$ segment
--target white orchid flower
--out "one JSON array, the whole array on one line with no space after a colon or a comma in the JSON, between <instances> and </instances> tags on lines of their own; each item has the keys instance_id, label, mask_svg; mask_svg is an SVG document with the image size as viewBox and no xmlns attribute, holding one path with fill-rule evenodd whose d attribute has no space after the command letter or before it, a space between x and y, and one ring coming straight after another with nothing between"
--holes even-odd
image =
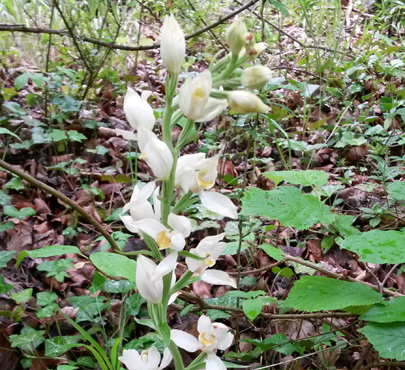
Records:
<instances>
[{"instance_id":1,"label":"white orchid flower","mask_svg":"<svg viewBox=\"0 0 405 370\"><path fill-rule=\"evenodd\" d=\"M172 356L170 352L169 348L164 349L163 357L161 360L161 356L156 347L152 346L147 350L142 351L140 354L134 349L124 350L122 356L118 357L118 360L122 362L126 366L128 370L137 370L141 369L146 370L159 370L163 369L169 365L172 360Z\"/></svg>"},{"instance_id":2,"label":"white orchid flower","mask_svg":"<svg viewBox=\"0 0 405 370\"><path fill-rule=\"evenodd\" d=\"M207 159L203 153L196 153L198 154L186 155L179 158L175 176L175 187L180 188L185 192L191 191L199 195L202 203L207 209L223 216L235 219L237 218L237 208L228 197L216 192L206 191L214 186L217 175L217 169L219 157L215 156Z\"/></svg>"},{"instance_id":3,"label":"white orchid flower","mask_svg":"<svg viewBox=\"0 0 405 370\"><path fill-rule=\"evenodd\" d=\"M126 115L128 121L132 128L136 129L137 131L139 127L143 127L148 130L152 130L155 122L155 118L153 110L151 106L147 102L147 98L151 95L151 91L146 91L142 92L141 96L134 90L128 86L127 91L124 100L124 111Z\"/></svg>"},{"instance_id":4,"label":"white orchid flower","mask_svg":"<svg viewBox=\"0 0 405 370\"><path fill-rule=\"evenodd\" d=\"M236 288L236 282L223 271L217 270L206 270L210 267L214 266L217 260L226 246L226 243L220 241L225 237L225 233L214 236L209 236L202 239L196 248L192 248L189 252L204 260L198 260L190 257L186 257L186 262L188 269L196 275L201 275L201 280L214 285L229 285Z\"/></svg>"},{"instance_id":5,"label":"white orchid flower","mask_svg":"<svg viewBox=\"0 0 405 370\"><path fill-rule=\"evenodd\" d=\"M185 116L189 119L198 122L203 122L210 121L222 112L227 106L227 101L213 98L210 97L210 93L212 88L212 76L210 71L206 70L193 79L187 79L180 88L178 102L180 108Z\"/></svg>"},{"instance_id":6,"label":"white orchid flower","mask_svg":"<svg viewBox=\"0 0 405 370\"><path fill-rule=\"evenodd\" d=\"M136 285L140 295L148 302L154 304L158 304L161 302L163 294L163 282L162 278L156 279L152 279L157 268L156 264L153 261L140 254L137 260L136 275Z\"/></svg>"},{"instance_id":7,"label":"white orchid flower","mask_svg":"<svg viewBox=\"0 0 405 370\"><path fill-rule=\"evenodd\" d=\"M266 113L271 109L263 103L261 99L252 93L247 91L232 91L228 93L228 103L230 108L234 111L241 114L254 113Z\"/></svg>"},{"instance_id":8,"label":"white orchid flower","mask_svg":"<svg viewBox=\"0 0 405 370\"><path fill-rule=\"evenodd\" d=\"M193 352L200 350L207 354L206 365L205 370L225 370L226 368L221 359L216 354L216 350L225 350L230 347L233 341L234 335L229 332L229 328L223 324L219 323L211 323L211 320L207 316L203 315L199 319L197 329L199 333L198 341L193 335L175 329L171 330L171 340L179 347L184 349L189 352Z\"/></svg>"},{"instance_id":9,"label":"white orchid flower","mask_svg":"<svg viewBox=\"0 0 405 370\"><path fill-rule=\"evenodd\" d=\"M176 20L173 15L166 15L161 31L161 40L160 51L162 60L164 65L170 73L170 74L174 75L178 74L181 68L185 55L186 46L184 34L181 28Z\"/></svg>"},{"instance_id":10,"label":"white orchid flower","mask_svg":"<svg viewBox=\"0 0 405 370\"><path fill-rule=\"evenodd\" d=\"M145 160L158 180L167 180L170 176L171 171L173 166L173 156L171 151L167 144L157 138L155 134L151 131L144 128L141 125L138 129L138 144L141 150L141 154L139 157L139 159Z\"/></svg>"}]
</instances>

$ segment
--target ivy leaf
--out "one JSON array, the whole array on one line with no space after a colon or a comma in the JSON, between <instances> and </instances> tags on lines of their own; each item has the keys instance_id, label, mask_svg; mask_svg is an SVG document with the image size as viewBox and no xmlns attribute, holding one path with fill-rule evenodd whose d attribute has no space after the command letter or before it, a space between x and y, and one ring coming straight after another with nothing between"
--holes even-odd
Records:
<instances>
[{"instance_id":1,"label":"ivy leaf","mask_svg":"<svg viewBox=\"0 0 405 370\"><path fill-rule=\"evenodd\" d=\"M352 235L338 242L341 248L347 249L360 255L360 261L364 261L369 263L382 264L397 264L405 262L405 233L391 230L389 231L373 230L371 231L362 233L358 235Z\"/></svg>"},{"instance_id":2,"label":"ivy leaf","mask_svg":"<svg viewBox=\"0 0 405 370\"><path fill-rule=\"evenodd\" d=\"M61 355L73 348L74 348L81 338L81 336L78 335L74 336L60 336L54 337L45 341L45 356L50 357L56 357Z\"/></svg>"},{"instance_id":3,"label":"ivy leaf","mask_svg":"<svg viewBox=\"0 0 405 370\"><path fill-rule=\"evenodd\" d=\"M58 297L56 293L52 292L41 292L36 295L37 299L37 304L41 306L46 306L54 302Z\"/></svg>"},{"instance_id":4,"label":"ivy leaf","mask_svg":"<svg viewBox=\"0 0 405 370\"><path fill-rule=\"evenodd\" d=\"M1 268L5 268L7 267L7 263L11 260L16 252L17 251L0 251L0 270Z\"/></svg>"},{"instance_id":5,"label":"ivy leaf","mask_svg":"<svg viewBox=\"0 0 405 370\"><path fill-rule=\"evenodd\" d=\"M9 292L13 289L13 285L9 284L5 284L4 280L4 276L0 274L0 294L5 294Z\"/></svg>"},{"instance_id":6,"label":"ivy leaf","mask_svg":"<svg viewBox=\"0 0 405 370\"><path fill-rule=\"evenodd\" d=\"M20 190L24 189L24 185L21 180L21 178L17 177L13 177L10 181L6 183L4 187L7 188L9 188L15 190Z\"/></svg>"},{"instance_id":7,"label":"ivy leaf","mask_svg":"<svg viewBox=\"0 0 405 370\"><path fill-rule=\"evenodd\" d=\"M11 200L11 197L7 194L0 190L0 205L4 205L3 206L10 204Z\"/></svg>"},{"instance_id":8,"label":"ivy leaf","mask_svg":"<svg viewBox=\"0 0 405 370\"><path fill-rule=\"evenodd\" d=\"M10 296L10 298L14 300L17 304L27 302L32 295L33 290L32 288L28 288L28 289L23 290Z\"/></svg>"},{"instance_id":9,"label":"ivy leaf","mask_svg":"<svg viewBox=\"0 0 405 370\"><path fill-rule=\"evenodd\" d=\"M69 140L82 143L81 142L84 140L87 140L87 137L84 135L75 130L69 130L71 131L67 131L67 133Z\"/></svg>"},{"instance_id":10,"label":"ivy leaf","mask_svg":"<svg viewBox=\"0 0 405 370\"><path fill-rule=\"evenodd\" d=\"M333 222L335 216L328 207L318 200L315 196L308 194L302 194L296 187L284 186L270 191L266 191L256 188L251 188L246 192L242 202L242 209L241 214L247 216L256 215L280 221L283 226L289 227L293 227L299 230L305 230L315 224L320 222L328 224Z\"/></svg>"},{"instance_id":11,"label":"ivy leaf","mask_svg":"<svg viewBox=\"0 0 405 370\"><path fill-rule=\"evenodd\" d=\"M8 338L10 339L12 349L17 347L24 351L31 352L41 344L45 341L43 336L46 332L44 330L38 331L30 327L26 327L21 330L21 334L17 335L12 335Z\"/></svg>"},{"instance_id":12,"label":"ivy leaf","mask_svg":"<svg viewBox=\"0 0 405 370\"><path fill-rule=\"evenodd\" d=\"M390 198L396 200L405 200L405 182L403 181L394 181L388 185L387 190Z\"/></svg>"},{"instance_id":13,"label":"ivy leaf","mask_svg":"<svg viewBox=\"0 0 405 370\"><path fill-rule=\"evenodd\" d=\"M307 186L315 185L318 186L322 186L326 184L328 179L328 175L325 171L311 170L306 170L304 171L268 171L263 173L264 177L273 181L274 181L276 186L282 181L288 182L292 184Z\"/></svg>"},{"instance_id":14,"label":"ivy leaf","mask_svg":"<svg viewBox=\"0 0 405 370\"><path fill-rule=\"evenodd\" d=\"M397 297L392 299L388 303L382 304L378 304L370 308L365 314L360 317L361 320L374 322L385 323L401 321L405 322L405 297Z\"/></svg>"},{"instance_id":15,"label":"ivy leaf","mask_svg":"<svg viewBox=\"0 0 405 370\"><path fill-rule=\"evenodd\" d=\"M366 326L358 330L360 332L364 334L370 342L383 358L394 359L401 361L405 360L405 323L376 323L372 322L367 324Z\"/></svg>"},{"instance_id":16,"label":"ivy leaf","mask_svg":"<svg viewBox=\"0 0 405 370\"><path fill-rule=\"evenodd\" d=\"M317 276L302 276L294 285L284 303L284 306L303 311L312 312L326 310L336 310L351 306L361 306L378 303L382 301L382 296L370 287L363 284L350 282Z\"/></svg>"},{"instance_id":17,"label":"ivy leaf","mask_svg":"<svg viewBox=\"0 0 405 370\"><path fill-rule=\"evenodd\" d=\"M30 207L26 207L22 208L19 210L13 206L9 205L5 205L7 206L4 206L4 214L10 217L16 218L20 220L21 220L26 217L32 216L36 213L34 209Z\"/></svg>"},{"instance_id":18,"label":"ivy leaf","mask_svg":"<svg viewBox=\"0 0 405 370\"><path fill-rule=\"evenodd\" d=\"M23 73L14 80L14 85L17 90L20 90L27 85L29 80L30 74L28 73Z\"/></svg>"}]
</instances>

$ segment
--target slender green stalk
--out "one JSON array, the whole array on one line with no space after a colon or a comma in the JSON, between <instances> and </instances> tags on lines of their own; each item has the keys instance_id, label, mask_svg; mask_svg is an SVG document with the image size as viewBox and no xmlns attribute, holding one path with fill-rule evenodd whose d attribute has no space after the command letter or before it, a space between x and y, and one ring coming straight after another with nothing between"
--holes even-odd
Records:
<instances>
[{"instance_id":1,"label":"slender green stalk","mask_svg":"<svg viewBox=\"0 0 405 370\"><path fill-rule=\"evenodd\" d=\"M176 344L172 341L170 341L169 348L170 351L172 355L176 370L183 370L185 369L184 366L180 352Z\"/></svg>"}]
</instances>

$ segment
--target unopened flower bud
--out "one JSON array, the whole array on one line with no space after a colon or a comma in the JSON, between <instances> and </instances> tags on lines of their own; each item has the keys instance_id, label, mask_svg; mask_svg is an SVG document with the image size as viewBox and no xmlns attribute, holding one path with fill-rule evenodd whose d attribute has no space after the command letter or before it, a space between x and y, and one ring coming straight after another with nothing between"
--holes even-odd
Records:
<instances>
[{"instance_id":1,"label":"unopened flower bud","mask_svg":"<svg viewBox=\"0 0 405 370\"><path fill-rule=\"evenodd\" d=\"M226 32L226 40L230 47L231 51L233 55L239 55L239 53L245 45L245 36L247 32L246 26L242 20L238 19L232 23Z\"/></svg>"},{"instance_id":2,"label":"unopened flower bud","mask_svg":"<svg viewBox=\"0 0 405 370\"><path fill-rule=\"evenodd\" d=\"M174 75L179 73L185 56L185 50L186 46L185 41L184 34L180 27L178 23L175 19L173 15L168 15L170 16L166 16L161 30L161 44L160 48L161 56L164 66L166 67L170 74Z\"/></svg>"},{"instance_id":3,"label":"unopened flower bud","mask_svg":"<svg viewBox=\"0 0 405 370\"><path fill-rule=\"evenodd\" d=\"M260 65L255 65L257 66L250 67L243 71L242 75L240 80L242 85L243 86L249 89L259 89L265 86L271 77L271 73L270 69L264 66Z\"/></svg>"},{"instance_id":4,"label":"unopened flower bud","mask_svg":"<svg viewBox=\"0 0 405 370\"><path fill-rule=\"evenodd\" d=\"M247 91L231 91L228 95L228 103L230 108L234 111L241 114L256 113L266 113L271 109L261 101L261 99L252 93Z\"/></svg>"}]
</instances>

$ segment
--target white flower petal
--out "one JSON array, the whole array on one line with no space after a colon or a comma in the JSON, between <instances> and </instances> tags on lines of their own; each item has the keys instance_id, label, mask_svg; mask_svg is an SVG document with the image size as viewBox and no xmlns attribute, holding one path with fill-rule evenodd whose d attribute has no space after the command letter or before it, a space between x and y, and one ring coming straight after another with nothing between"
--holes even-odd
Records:
<instances>
[{"instance_id":1,"label":"white flower petal","mask_svg":"<svg viewBox=\"0 0 405 370\"><path fill-rule=\"evenodd\" d=\"M176 252L172 252L161 261L158 265L154 271L152 275L152 282L155 282L160 279L164 276L171 272L176 268L177 262L178 253Z\"/></svg>"},{"instance_id":2,"label":"white flower petal","mask_svg":"<svg viewBox=\"0 0 405 370\"><path fill-rule=\"evenodd\" d=\"M154 218L159 221L160 219L161 221L161 202L158 197L159 197L160 191L160 187L157 187L153 193L153 198L152 196L153 202L153 206L155 215Z\"/></svg>"},{"instance_id":3,"label":"white flower petal","mask_svg":"<svg viewBox=\"0 0 405 370\"><path fill-rule=\"evenodd\" d=\"M137 185L135 186L130 202L125 205L122 212L124 213L128 211L128 210L141 204L147 201L154 191L156 186L156 184L153 180L141 188Z\"/></svg>"},{"instance_id":4,"label":"white flower petal","mask_svg":"<svg viewBox=\"0 0 405 370\"><path fill-rule=\"evenodd\" d=\"M234 337L234 335L230 332L228 327L225 325L221 323L213 323L213 329L215 333L217 341L217 349L221 350L225 350L230 347L233 341Z\"/></svg>"},{"instance_id":5,"label":"white flower petal","mask_svg":"<svg viewBox=\"0 0 405 370\"><path fill-rule=\"evenodd\" d=\"M145 365L144 364L139 354L136 350L132 349L128 349L130 350L124 350L122 356L118 357L118 360L124 364L127 368L129 370L137 370L143 367Z\"/></svg>"},{"instance_id":6,"label":"white flower petal","mask_svg":"<svg viewBox=\"0 0 405 370\"><path fill-rule=\"evenodd\" d=\"M186 46L185 41L184 34L176 20L173 15L166 15L161 31L161 43L160 50L161 56L163 63L168 70L172 74L178 74L181 68L185 55L185 50Z\"/></svg>"},{"instance_id":7,"label":"white flower petal","mask_svg":"<svg viewBox=\"0 0 405 370\"><path fill-rule=\"evenodd\" d=\"M197 329L199 333L204 333L208 334L207 336L211 334L212 329L212 325L211 321L208 316L204 315L201 315L198 321Z\"/></svg>"},{"instance_id":8,"label":"white flower petal","mask_svg":"<svg viewBox=\"0 0 405 370\"><path fill-rule=\"evenodd\" d=\"M158 234L163 231L167 230L165 226L156 220L154 219L143 219L139 221L133 222L131 226L139 229L143 232L155 239L157 235Z\"/></svg>"},{"instance_id":9,"label":"white flower petal","mask_svg":"<svg viewBox=\"0 0 405 370\"><path fill-rule=\"evenodd\" d=\"M131 126L136 130L141 126L151 131L155 122L155 118L153 110L146 100L142 99L136 92L136 91L128 87L127 92L124 99L124 111L126 115L127 119ZM143 92L142 96L145 97L146 96Z\"/></svg>"},{"instance_id":10,"label":"white flower petal","mask_svg":"<svg viewBox=\"0 0 405 370\"><path fill-rule=\"evenodd\" d=\"M140 232L139 228L134 225L134 221L132 217L127 215L125 216L120 216L121 220L129 231L133 233L140 234Z\"/></svg>"},{"instance_id":11,"label":"white flower petal","mask_svg":"<svg viewBox=\"0 0 405 370\"><path fill-rule=\"evenodd\" d=\"M210 97L204 107L200 114L201 115L194 120L197 122L208 122L212 120L219 115L227 108L228 104L227 100L223 99L219 99L213 98Z\"/></svg>"},{"instance_id":12,"label":"white flower petal","mask_svg":"<svg viewBox=\"0 0 405 370\"><path fill-rule=\"evenodd\" d=\"M147 369L150 370L157 370L161 359L161 356L159 352L156 348L156 347L153 346L148 349L148 354Z\"/></svg>"},{"instance_id":13,"label":"white flower petal","mask_svg":"<svg viewBox=\"0 0 405 370\"><path fill-rule=\"evenodd\" d=\"M200 266L204 265L204 261L202 260L198 260L190 257L186 257L186 263L188 268L191 272L195 272ZM196 255L196 250L195 248L191 248L189 252Z\"/></svg>"},{"instance_id":14,"label":"white flower petal","mask_svg":"<svg viewBox=\"0 0 405 370\"><path fill-rule=\"evenodd\" d=\"M163 369L169 365L172 360L172 355L168 347L164 349L162 360L158 369Z\"/></svg>"},{"instance_id":15,"label":"white flower petal","mask_svg":"<svg viewBox=\"0 0 405 370\"><path fill-rule=\"evenodd\" d=\"M179 347L186 350L188 352L194 352L200 349L201 349L201 345L199 341L193 336L192 335L180 330L173 329L172 331L171 329L171 340Z\"/></svg>"},{"instance_id":16,"label":"white flower petal","mask_svg":"<svg viewBox=\"0 0 405 370\"><path fill-rule=\"evenodd\" d=\"M228 217L234 219L238 219L237 209L235 205L233 204L231 200L224 195L216 192L209 191L205 191L200 194L201 203L209 210L217 213L223 216Z\"/></svg>"},{"instance_id":17,"label":"white flower petal","mask_svg":"<svg viewBox=\"0 0 405 370\"><path fill-rule=\"evenodd\" d=\"M170 249L178 252L184 249L186 243L185 239L183 235L179 233L172 235L170 239L171 241Z\"/></svg>"},{"instance_id":18,"label":"white flower petal","mask_svg":"<svg viewBox=\"0 0 405 370\"><path fill-rule=\"evenodd\" d=\"M147 258L141 255L140 254L137 260L136 277L136 285L140 295L149 303L157 304L161 302L163 293L163 281L164 280L160 279L155 282L152 282L152 276L156 268L155 263Z\"/></svg>"},{"instance_id":19,"label":"white flower petal","mask_svg":"<svg viewBox=\"0 0 405 370\"><path fill-rule=\"evenodd\" d=\"M143 219L146 218L155 218L155 214L153 210L152 205L147 201L143 203L131 208L130 211L131 216L134 221L138 221Z\"/></svg>"},{"instance_id":20,"label":"white flower petal","mask_svg":"<svg viewBox=\"0 0 405 370\"><path fill-rule=\"evenodd\" d=\"M187 193L189 191L190 185L196 176L196 172L199 167L203 162L205 158L205 153L199 153L195 154L184 155L178 159L175 176L175 188L182 188L183 191Z\"/></svg>"},{"instance_id":21,"label":"white flower petal","mask_svg":"<svg viewBox=\"0 0 405 370\"><path fill-rule=\"evenodd\" d=\"M140 126L138 129L138 145L140 149L141 152L143 153L145 150L146 145L153 139L157 139L157 137L152 131Z\"/></svg>"},{"instance_id":22,"label":"white flower petal","mask_svg":"<svg viewBox=\"0 0 405 370\"><path fill-rule=\"evenodd\" d=\"M206 365L205 370L226 370L226 367L220 358L213 353L209 353L206 360Z\"/></svg>"},{"instance_id":23,"label":"white flower petal","mask_svg":"<svg viewBox=\"0 0 405 370\"><path fill-rule=\"evenodd\" d=\"M236 288L236 283L234 279L230 278L228 274L223 271L218 270L214 270L210 269L212 270L206 270L204 274L201 276L201 280L213 285L228 285L234 288Z\"/></svg>"},{"instance_id":24,"label":"white flower petal","mask_svg":"<svg viewBox=\"0 0 405 370\"><path fill-rule=\"evenodd\" d=\"M172 153L168 146L162 141L153 137L145 146L143 152L144 158L147 163L152 170L157 179L162 180L167 180L170 176L174 161Z\"/></svg>"},{"instance_id":25,"label":"white flower petal","mask_svg":"<svg viewBox=\"0 0 405 370\"><path fill-rule=\"evenodd\" d=\"M125 139L129 141L136 141L137 139L137 135L132 131L126 130L116 129L116 134L123 137Z\"/></svg>"},{"instance_id":26,"label":"white flower petal","mask_svg":"<svg viewBox=\"0 0 405 370\"><path fill-rule=\"evenodd\" d=\"M173 214L174 213L170 213L168 217L168 225L174 230L180 233L186 238L190 235L192 227L190 221L187 217Z\"/></svg>"}]
</instances>

